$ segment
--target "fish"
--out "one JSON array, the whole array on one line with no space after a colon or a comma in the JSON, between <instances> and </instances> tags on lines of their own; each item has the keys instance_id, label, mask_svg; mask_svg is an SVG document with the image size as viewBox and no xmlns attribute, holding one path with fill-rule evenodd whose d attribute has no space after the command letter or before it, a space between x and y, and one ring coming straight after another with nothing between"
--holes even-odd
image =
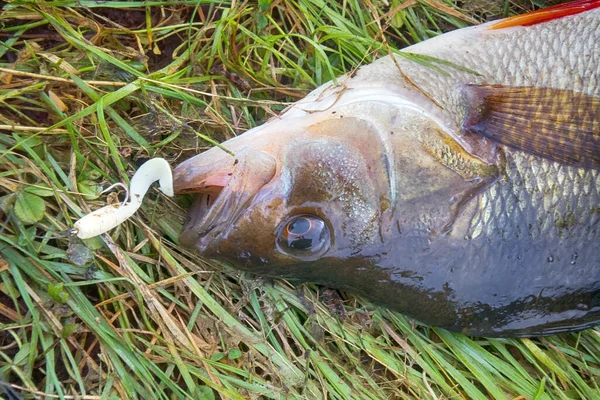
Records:
<instances>
[{"instance_id":1,"label":"fish","mask_svg":"<svg viewBox=\"0 0 600 400\"><path fill-rule=\"evenodd\" d=\"M263 124L179 164L174 171L175 193L195 193L179 241L204 256L262 276L287 278L297 282L311 282L351 293L428 325L473 336L490 337L517 337L540 336L589 328L600 323L600 0L587 0L568 3L443 34L384 57L321 86Z\"/></svg>"}]
</instances>

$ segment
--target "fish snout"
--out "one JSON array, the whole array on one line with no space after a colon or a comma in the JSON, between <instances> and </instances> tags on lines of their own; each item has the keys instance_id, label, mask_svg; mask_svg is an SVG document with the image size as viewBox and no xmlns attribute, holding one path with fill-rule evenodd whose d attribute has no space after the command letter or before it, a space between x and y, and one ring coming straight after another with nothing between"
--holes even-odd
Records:
<instances>
[{"instance_id":1,"label":"fish snout","mask_svg":"<svg viewBox=\"0 0 600 400\"><path fill-rule=\"evenodd\" d=\"M232 175L238 161L236 157L224 152L219 149L212 149L208 151L191 158L178 165L174 170L173 179L174 190L176 194L197 193L207 193L214 192L218 194L222 188L226 185Z\"/></svg>"},{"instance_id":2,"label":"fish snout","mask_svg":"<svg viewBox=\"0 0 600 400\"><path fill-rule=\"evenodd\" d=\"M255 197L256 193L274 177L277 169L277 163L274 157L265 152L250 148L244 148L231 155L217 148L210 150L184 162L175 168L174 175L174 189L177 194L196 193L197 197L188 212L188 216L180 239L182 244L186 246L195 247L202 253L210 250L216 238L229 229L243 212L250 201Z\"/></svg>"}]
</instances>

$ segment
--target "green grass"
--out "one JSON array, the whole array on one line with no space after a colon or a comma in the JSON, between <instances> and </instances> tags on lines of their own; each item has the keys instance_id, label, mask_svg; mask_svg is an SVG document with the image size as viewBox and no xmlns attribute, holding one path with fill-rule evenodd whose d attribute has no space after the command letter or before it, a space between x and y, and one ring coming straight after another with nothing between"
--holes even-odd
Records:
<instances>
[{"instance_id":1,"label":"green grass","mask_svg":"<svg viewBox=\"0 0 600 400\"><path fill-rule=\"evenodd\" d=\"M56 237L81 216L106 204L102 188L116 182L126 182L142 159L159 156L175 163L259 124L320 84L398 48L474 22L509 15L543 5L544 1L406 1L345 0L246 1L122 1L10 1L0 16L0 311L0 392L7 398L147 399L280 398L385 399L389 398L560 399L600 397L600 331L592 330L539 339L475 339L418 324L405 317L344 294L343 313L333 306L328 290L312 285L292 286L286 282L262 280L204 260L176 246L188 198L169 199L154 192L134 219L101 238L81 241Z\"/></svg>"}]
</instances>

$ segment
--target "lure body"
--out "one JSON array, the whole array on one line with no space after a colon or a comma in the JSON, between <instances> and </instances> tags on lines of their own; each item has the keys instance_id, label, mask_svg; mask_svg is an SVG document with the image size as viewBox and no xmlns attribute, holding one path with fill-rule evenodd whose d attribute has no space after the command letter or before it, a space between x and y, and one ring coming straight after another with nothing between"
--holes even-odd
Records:
<instances>
[{"instance_id":1,"label":"lure body","mask_svg":"<svg viewBox=\"0 0 600 400\"><path fill-rule=\"evenodd\" d=\"M173 189L171 166L163 158L155 158L144 163L132 177L129 192L129 200L122 204L109 205L88 214L79 220L74 225L74 229L78 238L83 239L93 238L114 228L132 216L140 207L143 199L151 184L158 180L160 190L168 196L174 196Z\"/></svg>"}]
</instances>

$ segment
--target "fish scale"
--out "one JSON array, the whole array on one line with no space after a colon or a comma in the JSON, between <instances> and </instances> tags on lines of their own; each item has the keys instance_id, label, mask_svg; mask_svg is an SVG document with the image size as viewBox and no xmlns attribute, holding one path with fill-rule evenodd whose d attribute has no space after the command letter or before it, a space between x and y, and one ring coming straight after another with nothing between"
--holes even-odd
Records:
<instances>
[{"instance_id":1,"label":"fish scale","mask_svg":"<svg viewBox=\"0 0 600 400\"><path fill-rule=\"evenodd\" d=\"M522 154L509 154L506 178L498 181L488 190L484 192L479 201L478 208L479 212L473 217L472 228L469 234L475 238L484 234L492 236L500 226L506 235L517 235L519 227L533 237L546 236L552 239L561 236L597 238L600 242L600 236L593 236L599 232L596 227L600 212L600 174L598 170L587 170L566 166ZM558 191L559 202L554 195L555 202L548 202L551 198L546 194ZM574 219L570 226L561 226L560 220ZM537 167L530 167L533 160ZM578 194L585 193L584 197Z\"/></svg>"},{"instance_id":2,"label":"fish scale","mask_svg":"<svg viewBox=\"0 0 600 400\"><path fill-rule=\"evenodd\" d=\"M600 10L595 10L583 15L579 15L524 29L516 28L511 32L485 32L486 40L479 40L482 26L472 29L473 40L469 40L469 34L462 35L453 48L451 39L444 37L443 43L438 44L439 38L417 44L406 49L406 52L428 55L443 60L452 62L481 74L479 77L450 67L444 67L445 73L423 68L418 64L401 58L397 59L403 72L418 86L444 106L446 112L461 119L464 114L463 108L456 96L456 83L477 83L485 80L486 83L522 86L532 85L579 91L594 95L600 95ZM368 66L363 67L356 76L354 80L379 81L383 72L385 80L402 80L392 59L387 56Z\"/></svg>"}]
</instances>

